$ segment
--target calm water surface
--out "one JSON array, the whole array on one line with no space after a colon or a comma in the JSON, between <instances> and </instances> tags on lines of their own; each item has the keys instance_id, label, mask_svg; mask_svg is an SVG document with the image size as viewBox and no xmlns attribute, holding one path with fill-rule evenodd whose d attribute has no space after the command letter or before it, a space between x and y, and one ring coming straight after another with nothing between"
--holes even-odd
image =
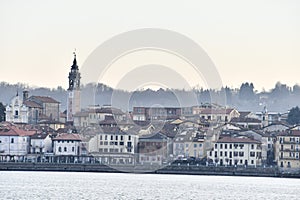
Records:
<instances>
[{"instance_id":1,"label":"calm water surface","mask_svg":"<svg viewBox=\"0 0 300 200\"><path fill-rule=\"evenodd\" d=\"M300 179L270 178L215 176L174 175L138 174L108 173L51 172L24 172L0 171L0 199L106 199L203 199L300 199L300 195L299 191L300 185Z\"/></svg>"}]
</instances>

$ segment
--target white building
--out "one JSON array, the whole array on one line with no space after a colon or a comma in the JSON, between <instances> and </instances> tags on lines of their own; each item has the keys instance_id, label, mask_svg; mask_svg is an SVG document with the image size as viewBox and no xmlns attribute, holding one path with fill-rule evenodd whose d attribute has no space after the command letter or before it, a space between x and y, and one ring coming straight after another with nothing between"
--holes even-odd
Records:
<instances>
[{"instance_id":1,"label":"white building","mask_svg":"<svg viewBox=\"0 0 300 200\"><path fill-rule=\"evenodd\" d=\"M30 142L30 136L34 134L36 132L34 131L24 130L10 123L2 123L0 127L0 161L23 161L26 157L29 150Z\"/></svg>"},{"instance_id":2,"label":"white building","mask_svg":"<svg viewBox=\"0 0 300 200\"><path fill-rule=\"evenodd\" d=\"M52 140L49 133L43 132L41 133L35 134L31 136L30 145L30 153L34 154L51 153L52 151Z\"/></svg>"},{"instance_id":3,"label":"white building","mask_svg":"<svg viewBox=\"0 0 300 200\"><path fill-rule=\"evenodd\" d=\"M80 156L80 145L81 139L79 134L72 134L64 133L59 135L53 139L53 152L55 156Z\"/></svg>"},{"instance_id":4,"label":"white building","mask_svg":"<svg viewBox=\"0 0 300 200\"><path fill-rule=\"evenodd\" d=\"M29 115L28 107L25 105L24 105L22 100L18 94L13 98L12 98L11 102L6 108L6 121L16 123L28 123L28 113Z\"/></svg>"},{"instance_id":5,"label":"white building","mask_svg":"<svg viewBox=\"0 0 300 200\"><path fill-rule=\"evenodd\" d=\"M261 157L262 151L261 142L248 138L239 138L227 137L223 137L216 142L213 149L207 153L208 161L217 165L234 166L232 165L252 166L256 166L261 165Z\"/></svg>"}]
</instances>

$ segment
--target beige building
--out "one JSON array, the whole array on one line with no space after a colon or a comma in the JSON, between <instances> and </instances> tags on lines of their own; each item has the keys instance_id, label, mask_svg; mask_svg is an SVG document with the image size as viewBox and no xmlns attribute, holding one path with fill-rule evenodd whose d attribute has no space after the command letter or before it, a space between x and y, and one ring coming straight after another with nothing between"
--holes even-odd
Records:
<instances>
[{"instance_id":1,"label":"beige building","mask_svg":"<svg viewBox=\"0 0 300 200\"><path fill-rule=\"evenodd\" d=\"M79 112L78 112L73 116L74 122L74 126L77 127L97 126L98 126L101 121L105 120L107 116L113 117L117 122L124 121L126 118L126 114L119 109L113 107L107 106L103 107L98 107L90 108L86 110Z\"/></svg>"},{"instance_id":2,"label":"beige building","mask_svg":"<svg viewBox=\"0 0 300 200\"><path fill-rule=\"evenodd\" d=\"M133 134L127 133L123 131L116 127L102 127L100 131L93 137L89 141L88 150L90 155L92 156L101 163L106 164L135 164L135 155L136 147L138 139L138 136Z\"/></svg>"},{"instance_id":3,"label":"beige building","mask_svg":"<svg viewBox=\"0 0 300 200\"><path fill-rule=\"evenodd\" d=\"M199 115L201 119L211 121L223 122L227 122L231 121L232 118L236 118L240 116L239 112L235 109L231 108L205 108L199 107L201 108L195 107L193 109L193 114L198 115Z\"/></svg>"},{"instance_id":4,"label":"beige building","mask_svg":"<svg viewBox=\"0 0 300 200\"><path fill-rule=\"evenodd\" d=\"M289 132L281 132L283 133L277 135L277 139L275 149L275 158L277 162L278 167L280 167L283 169L300 169L300 158L299 160L300 152L300 131L298 130L293 130Z\"/></svg>"},{"instance_id":5,"label":"beige building","mask_svg":"<svg viewBox=\"0 0 300 200\"><path fill-rule=\"evenodd\" d=\"M223 137L218 140L214 145L214 148L210 151L207 154L208 161L214 163L215 165L230 166L236 165L237 166L258 166L262 164L262 160L261 156L262 152L261 142L249 138L245 138Z\"/></svg>"}]
</instances>

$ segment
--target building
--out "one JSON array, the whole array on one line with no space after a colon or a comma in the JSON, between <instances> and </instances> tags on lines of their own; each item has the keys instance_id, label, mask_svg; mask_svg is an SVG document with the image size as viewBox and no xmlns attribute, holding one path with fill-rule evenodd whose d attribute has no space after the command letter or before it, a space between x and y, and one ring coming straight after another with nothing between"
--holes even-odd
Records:
<instances>
[{"instance_id":1,"label":"building","mask_svg":"<svg viewBox=\"0 0 300 200\"><path fill-rule=\"evenodd\" d=\"M59 102L51 97L47 96L32 96L28 97L29 94L28 91L23 91L23 98L24 106L25 104L28 108L28 113L29 111L28 118L28 123L31 124L36 124L42 120L53 121L59 121L60 117L60 102Z\"/></svg>"},{"instance_id":2,"label":"building","mask_svg":"<svg viewBox=\"0 0 300 200\"><path fill-rule=\"evenodd\" d=\"M163 162L168 161L168 155L170 155L172 149L170 146L170 139L166 136L158 132L153 134L145 135L139 137L138 146L138 160L140 164L152 164L161 165Z\"/></svg>"},{"instance_id":3,"label":"building","mask_svg":"<svg viewBox=\"0 0 300 200\"><path fill-rule=\"evenodd\" d=\"M262 128L263 124L261 120L254 118L249 118L247 117L243 118L239 117L237 118L232 118L230 122L233 124L237 125L244 128L251 129L258 129Z\"/></svg>"},{"instance_id":4,"label":"building","mask_svg":"<svg viewBox=\"0 0 300 200\"><path fill-rule=\"evenodd\" d=\"M87 109L80 112L78 112L73 116L74 124L75 127L77 127L98 126L100 122L105 120L109 117L111 117L117 122L125 121L126 117L126 114L120 110L120 109L109 106L105 106L101 107L99 106L95 106L97 107L91 107Z\"/></svg>"},{"instance_id":5,"label":"building","mask_svg":"<svg viewBox=\"0 0 300 200\"><path fill-rule=\"evenodd\" d=\"M177 107L133 107L132 117L133 121L140 121L159 120L164 120L177 119L181 117L181 108Z\"/></svg>"},{"instance_id":6,"label":"building","mask_svg":"<svg viewBox=\"0 0 300 200\"><path fill-rule=\"evenodd\" d=\"M289 131L283 132L277 135L277 139L275 149L275 157L278 167L279 167L285 170L290 169L300 169L300 158L299 160L300 152L300 131L298 130L291 130L293 131Z\"/></svg>"},{"instance_id":7,"label":"building","mask_svg":"<svg viewBox=\"0 0 300 200\"><path fill-rule=\"evenodd\" d=\"M25 161L29 150L30 144L30 136L34 135L36 131L23 129L14 124L6 122L0 124L0 161Z\"/></svg>"},{"instance_id":8,"label":"building","mask_svg":"<svg viewBox=\"0 0 300 200\"><path fill-rule=\"evenodd\" d=\"M6 110L5 113L6 117L6 121L14 123L28 123L29 112L29 108L24 104L17 92L17 96L13 97L10 104L6 106Z\"/></svg>"},{"instance_id":9,"label":"building","mask_svg":"<svg viewBox=\"0 0 300 200\"><path fill-rule=\"evenodd\" d=\"M237 118L241 115L239 113L236 109L230 108L199 108L195 107L193 111L193 112L195 115L199 115L201 119L210 121L223 122L230 122L232 118Z\"/></svg>"},{"instance_id":10,"label":"building","mask_svg":"<svg viewBox=\"0 0 300 200\"><path fill-rule=\"evenodd\" d=\"M67 102L67 122L69 122L73 123L73 115L76 113L81 111L80 98L81 100L80 87L80 81L81 77L77 63L76 56L75 52L74 51L74 56L73 65L71 66L71 70L68 77L69 81L68 93Z\"/></svg>"},{"instance_id":11,"label":"building","mask_svg":"<svg viewBox=\"0 0 300 200\"><path fill-rule=\"evenodd\" d=\"M82 140L79 134L67 133L63 133L54 138L53 139L53 151L55 158L57 162L63 162L67 163L72 162L77 162L79 159L80 154L81 156L81 142Z\"/></svg>"},{"instance_id":12,"label":"building","mask_svg":"<svg viewBox=\"0 0 300 200\"><path fill-rule=\"evenodd\" d=\"M90 139L89 144L89 154L93 156L97 160L101 163L113 165L114 164L135 164L135 159L136 147L138 140L138 136L134 134L128 133L121 130L117 127L102 127L100 132L97 133L94 137Z\"/></svg>"},{"instance_id":13,"label":"building","mask_svg":"<svg viewBox=\"0 0 300 200\"><path fill-rule=\"evenodd\" d=\"M227 166L257 166L261 165L261 154L262 150L261 146L261 142L248 138L240 137L242 138L228 137L223 137L218 140L214 145L213 149L211 151L207 152L208 162L213 163L216 165Z\"/></svg>"},{"instance_id":14,"label":"building","mask_svg":"<svg viewBox=\"0 0 300 200\"><path fill-rule=\"evenodd\" d=\"M30 144L29 153L27 157L34 161L39 162L47 161L46 160L45 154L46 155L53 152L52 147L52 138L51 138L49 133L42 131L44 132L37 133L33 135L30 136Z\"/></svg>"}]
</instances>

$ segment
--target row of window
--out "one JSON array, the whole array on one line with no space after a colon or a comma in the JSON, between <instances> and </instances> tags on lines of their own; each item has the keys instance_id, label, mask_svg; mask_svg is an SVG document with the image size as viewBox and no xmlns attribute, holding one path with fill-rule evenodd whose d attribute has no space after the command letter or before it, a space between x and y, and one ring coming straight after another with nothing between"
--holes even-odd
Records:
<instances>
[{"instance_id":1,"label":"row of window","mask_svg":"<svg viewBox=\"0 0 300 200\"><path fill-rule=\"evenodd\" d=\"M219 145L220 149L223 149L224 146L224 149L229 149L227 148L232 149L234 146L234 149L237 149L239 147L241 149L245 148L244 147L244 144L224 144L220 143ZM255 148L255 145L253 144L251 144L250 148L253 149ZM218 148L218 144L216 142L215 147L216 150Z\"/></svg>"},{"instance_id":2,"label":"row of window","mask_svg":"<svg viewBox=\"0 0 300 200\"><path fill-rule=\"evenodd\" d=\"M68 141L70 140L66 141L61 141L59 140L56 142L61 143L66 143L64 142L69 143L74 143L74 141Z\"/></svg>"},{"instance_id":3,"label":"row of window","mask_svg":"<svg viewBox=\"0 0 300 200\"><path fill-rule=\"evenodd\" d=\"M123 151L123 150L121 147L120 149L116 148L99 148L99 152L102 153L109 153L107 152L112 153L120 153L118 152L122 153ZM127 152L131 152L133 150L131 148L127 148Z\"/></svg>"},{"instance_id":4,"label":"row of window","mask_svg":"<svg viewBox=\"0 0 300 200\"><path fill-rule=\"evenodd\" d=\"M234 162L235 165L248 165L248 160L241 160L243 159L239 160L234 160L234 161L230 159L219 159L221 160L216 160L214 161L218 161L219 164L222 165L226 164L231 166ZM253 165L254 165L254 160L250 160L250 164Z\"/></svg>"},{"instance_id":5,"label":"row of window","mask_svg":"<svg viewBox=\"0 0 300 200\"><path fill-rule=\"evenodd\" d=\"M114 135L110 135L110 140L119 140L119 138L120 138L121 142L122 141L124 140L124 136L122 135L121 134L120 137L118 136L120 135ZM100 136L100 141L101 139L102 141L104 137L104 139L105 140L108 140L109 136L108 135L104 135L105 136L103 137L103 135L101 135ZM131 136L129 134L128 136L128 140L131 140Z\"/></svg>"},{"instance_id":6,"label":"row of window","mask_svg":"<svg viewBox=\"0 0 300 200\"><path fill-rule=\"evenodd\" d=\"M242 157L244 156L244 152L229 152L229 155L227 151L223 152L224 151L220 151L219 156L222 157L224 156L225 157L229 156L229 158L236 157ZM254 152L250 152L250 157L255 157L256 155L256 153ZM218 157L218 153L219 152L215 151L214 156L216 158ZM212 156L212 150L210 153L210 156Z\"/></svg>"},{"instance_id":7,"label":"row of window","mask_svg":"<svg viewBox=\"0 0 300 200\"><path fill-rule=\"evenodd\" d=\"M67 147L64 147L63 150L65 152L69 151L68 150ZM62 147L59 147L58 150L58 152L62 152ZM72 152L75 152L75 147L73 147L71 148Z\"/></svg>"},{"instance_id":8,"label":"row of window","mask_svg":"<svg viewBox=\"0 0 300 200\"><path fill-rule=\"evenodd\" d=\"M119 142L111 142L113 141L109 142L106 141L102 142L104 141L100 141L100 145L118 145L123 146L124 144L124 142L123 141Z\"/></svg>"}]
</instances>

